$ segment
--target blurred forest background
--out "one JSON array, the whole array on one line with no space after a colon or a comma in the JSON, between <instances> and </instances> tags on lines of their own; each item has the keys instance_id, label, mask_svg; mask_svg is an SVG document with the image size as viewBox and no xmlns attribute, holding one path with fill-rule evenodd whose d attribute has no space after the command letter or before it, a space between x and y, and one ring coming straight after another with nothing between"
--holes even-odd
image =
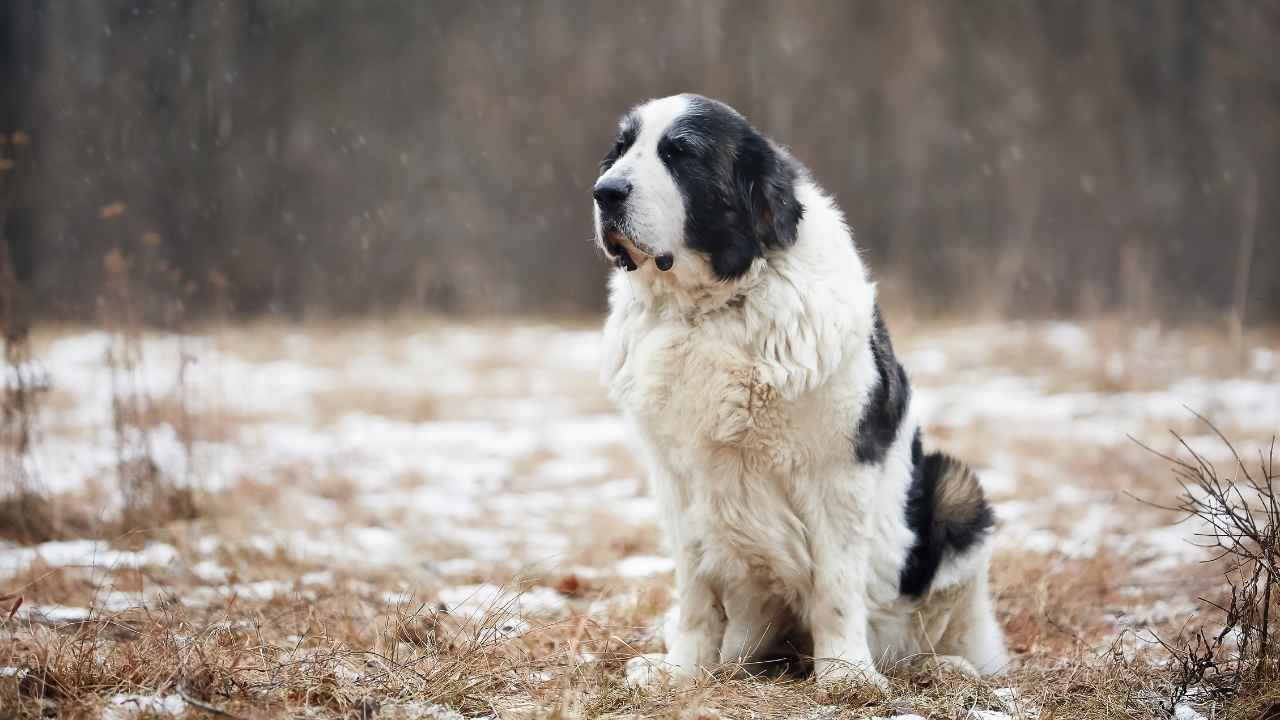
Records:
<instances>
[{"instance_id":1,"label":"blurred forest background","mask_svg":"<svg viewBox=\"0 0 1280 720\"><path fill-rule=\"evenodd\" d=\"M416 309L464 313L590 313L602 307L605 265L590 245L590 188L621 111L651 96L691 90L725 99L792 150L838 198L885 289L908 291L920 312L985 310L1014 316L1107 312L1207 321L1244 313L1247 324L1280 320L1280 81L1280 2L1215 0L754 2L745 0L477 2L274 0L5 1L0 8L0 229L32 315L50 320L94 320L107 300L111 272L124 272L148 299L148 321L163 324L180 315L342 315Z\"/></svg>"}]
</instances>

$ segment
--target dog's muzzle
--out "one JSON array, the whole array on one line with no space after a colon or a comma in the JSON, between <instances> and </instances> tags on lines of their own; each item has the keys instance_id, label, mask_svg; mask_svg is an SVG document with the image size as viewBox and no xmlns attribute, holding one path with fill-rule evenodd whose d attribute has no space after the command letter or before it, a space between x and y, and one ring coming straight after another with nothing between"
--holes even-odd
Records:
<instances>
[{"instance_id":1,"label":"dog's muzzle","mask_svg":"<svg viewBox=\"0 0 1280 720\"><path fill-rule=\"evenodd\" d=\"M673 267L674 257L671 252L657 253L647 246L631 239L619 229L611 228L603 233L605 249L617 267L624 269L630 272L638 269L652 258L660 271L668 271Z\"/></svg>"},{"instance_id":2,"label":"dog's muzzle","mask_svg":"<svg viewBox=\"0 0 1280 720\"><path fill-rule=\"evenodd\" d=\"M617 266L630 272L638 269L653 257L660 271L670 270L675 260L671 253L658 253L644 244L630 238L623 229L627 201L633 189L631 182L623 177L600 178L593 189L593 197L598 208L603 230L602 235L606 251Z\"/></svg>"}]
</instances>

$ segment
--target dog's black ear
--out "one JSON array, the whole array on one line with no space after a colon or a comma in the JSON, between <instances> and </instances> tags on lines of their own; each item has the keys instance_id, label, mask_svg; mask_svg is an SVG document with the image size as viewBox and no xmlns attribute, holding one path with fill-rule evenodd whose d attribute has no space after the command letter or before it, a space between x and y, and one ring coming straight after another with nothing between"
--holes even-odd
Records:
<instances>
[{"instance_id":1,"label":"dog's black ear","mask_svg":"<svg viewBox=\"0 0 1280 720\"><path fill-rule=\"evenodd\" d=\"M797 173L789 161L758 133L751 131L740 141L734 167L735 183L740 202L747 211L753 236L762 248L788 247L796 241L798 224L803 214L803 208L793 192Z\"/></svg>"}]
</instances>

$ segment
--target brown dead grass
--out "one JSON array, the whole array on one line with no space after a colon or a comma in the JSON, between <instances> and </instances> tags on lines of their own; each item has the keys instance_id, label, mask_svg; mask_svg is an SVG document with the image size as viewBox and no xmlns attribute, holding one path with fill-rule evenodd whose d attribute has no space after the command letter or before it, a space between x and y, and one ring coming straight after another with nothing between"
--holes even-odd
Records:
<instances>
[{"instance_id":1,"label":"brown dead grass","mask_svg":"<svg viewBox=\"0 0 1280 720\"><path fill-rule=\"evenodd\" d=\"M203 442L232 443L238 440L241 429L272 420L268 415L229 411L224 408L202 412L195 412L184 406L182 399L172 393L150 399L139 418L139 427L149 431L166 425L172 427L184 443Z\"/></svg>"},{"instance_id":2,"label":"brown dead grass","mask_svg":"<svg viewBox=\"0 0 1280 720\"><path fill-rule=\"evenodd\" d=\"M324 424L331 423L350 413L376 415L397 421L415 423L438 419L442 416L441 401L435 396L428 394L400 393L390 391L365 388L354 388L322 391L311 395L312 409L318 421Z\"/></svg>"},{"instance_id":3,"label":"brown dead grass","mask_svg":"<svg viewBox=\"0 0 1280 720\"><path fill-rule=\"evenodd\" d=\"M1154 717L1166 671L1144 659L1111 652L1098 642L1117 631L1104 622L1106 607L1126 600L1117 591L1125 559L1104 555L1087 561L1051 560L1005 552L995 561L994 592L1017 664L1006 677L983 682L904 667L892 673L893 691L887 696L858 687L817 688L812 681L736 680L727 672L703 678L689 688L636 690L623 683L623 665L634 654L661 650L652 630L670 600L669 579L660 577L629 587L558 580L572 610L564 617L528 617L529 631L514 637L495 631L511 617L509 607L493 607L477 620L446 614L429 601L430 585L398 604L386 605L378 589L397 585L396 573L339 574L325 587L292 585L292 590L266 601L231 595L204 608L164 602L148 609L96 614L89 622L50 624L11 619L0 625L0 665L25 668L24 679L0 679L0 707L13 708L16 717L38 717L54 709L62 717L90 717L114 693L183 694L200 703L243 718L302 713L345 718L379 706L391 717L407 701L444 704L467 714L497 714L503 717L804 717L861 718L912 712L928 717L963 717L971 710L1013 710L993 691L998 687L1016 687L1023 707L1041 709L1041 717L1087 718ZM105 584L82 569L32 566L11 586L35 603L88 606ZM220 552L216 560L233 569L230 583L295 578L321 567L246 549ZM177 568L167 573L131 570L112 572L106 583L119 592L160 585L177 600L206 585ZM593 601L610 600L589 615Z\"/></svg>"},{"instance_id":4,"label":"brown dead grass","mask_svg":"<svg viewBox=\"0 0 1280 720\"><path fill-rule=\"evenodd\" d=\"M1220 590L1211 571L1193 569L1165 584L1144 586L1134 581L1140 560L1104 550L1086 559L1001 550L993 563L993 593L1016 662L1005 676L982 682L905 667L894 670L888 696L861 687L819 688L810 680L735 680L731 668L676 689L633 689L624 684L624 663L637 654L662 650L654 629L670 601L670 576L624 581L607 572L623 557L661 553L655 527L620 523L605 509L559 520L572 548L553 565L520 569L498 564L445 580L430 572L429 561L457 557L465 548L442 537L402 567L352 567L300 561L283 549L265 550L245 541L268 529L306 528L302 499L319 497L345 509L345 523L400 528L417 522L411 508L374 515L360 505L359 488L340 472L304 465L240 479L220 494L202 498L202 514L113 540L112 545L135 547L147 539L172 543L183 559L171 568L140 570L52 567L37 562L0 585L0 595L18 595L30 604L100 607L109 593L153 593L145 609L95 613L88 621L50 623L0 611L0 666L22 668L22 677L0 677L0 717L96 717L116 693L183 694L197 716L409 717L409 703L440 703L468 715L530 718L601 718L884 717L911 712L930 718L965 718L974 710L1038 711L1041 719L1163 718L1159 702L1172 678L1157 649L1140 635L1154 631L1169 639L1192 632L1203 619L1178 618L1122 627L1114 618L1162 599L1211 597ZM1109 491L1137 530L1169 521L1121 494L1120 489L1159 502L1172 492L1162 468L1137 447L1096 447L1051 438L1003 439L987 428L968 432L934 432L930 440L981 465L998 452L1055 469L1053 473L1024 475L1006 499L1044 504L1064 478L1083 490ZM1230 373L1238 353L1222 350L1155 363L1150 373L1107 371L1106 352L1138 352L1123 322L1103 325L1097 364L1062 362L1038 339L995 350L1010 373L1049 373L1065 391L1115 392L1153 387L1178 373ZM246 359L294 359L337 368L347 363L354 348L389 344L434 325L419 318L395 318L377 331L352 323L264 324L217 331L219 345ZM565 614L524 616L529 630L515 635L498 631L511 620L511 607L493 607L477 620L442 612L434 600L442 585L466 582L552 588L568 600ZM413 422L452 416L458 410L427 395L398 396L353 387L313 397L318 423L357 411ZM264 417L196 415L191 422L195 438L229 443ZM583 413L610 409L593 379L572 376L557 385ZM1280 690L1217 709L1216 718L1257 718L1280 702ZM624 446L602 448L613 478L639 475L639 465ZM511 485L518 486L554 455L538 449L513 463ZM161 401L152 403L144 423L176 422L185 409ZM494 356L475 361L486 398L485 374L512 369L510 358ZM226 581L201 580L191 569L202 559L226 568ZM1158 338L1172 346L1200 345L1201 337L1161 330ZM952 372L978 362L943 345ZM250 592L251 585L271 581L284 589L268 600ZM1082 508L1073 506L1048 525L1068 529ZM197 551L198 539L211 536L221 541L212 556ZM302 576L330 571L333 580L304 585ZM408 475L400 483L406 490L433 479ZM499 525L501 518L478 518L473 526ZM1014 687L1016 703L994 691ZM307 335L305 350L289 336ZM573 567L601 570L589 578Z\"/></svg>"}]
</instances>

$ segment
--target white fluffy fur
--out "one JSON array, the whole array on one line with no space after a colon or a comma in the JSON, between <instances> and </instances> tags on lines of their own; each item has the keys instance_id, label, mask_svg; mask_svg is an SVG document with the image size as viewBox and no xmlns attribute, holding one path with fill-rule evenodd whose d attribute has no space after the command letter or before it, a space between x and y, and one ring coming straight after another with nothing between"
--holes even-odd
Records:
<instances>
[{"instance_id":1,"label":"white fluffy fur","mask_svg":"<svg viewBox=\"0 0 1280 720\"><path fill-rule=\"evenodd\" d=\"M813 633L816 673L825 678L859 675L882 683L878 669L920 653L959 656L986 673L1006 664L1003 641L987 595L987 544L945 560L929 593L919 601L899 595L899 574L914 538L903 513L911 472L910 447L915 421L909 414L883 464L857 464L850 439L877 376L870 349L875 294L839 209L811 180L801 178L795 191L805 210L795 246L760 259L737 282L717 282L705 259L684 247L681 200L673 181L656 157L656 139L682 109L683 100L667 98L642 107L643 129L632 150L609 172L627 170L641 199L633 225L650 247L677 253L673 270L662 273L650 262L632 274L619 270L612 275L603 374L612 397L635 427L660 505L663 529L677 564L678 617L667 634L666 664L673 675L684 675L749 656L754 648L767 646L786 617L796 618Z\"/></svg>"}]
</instances>

